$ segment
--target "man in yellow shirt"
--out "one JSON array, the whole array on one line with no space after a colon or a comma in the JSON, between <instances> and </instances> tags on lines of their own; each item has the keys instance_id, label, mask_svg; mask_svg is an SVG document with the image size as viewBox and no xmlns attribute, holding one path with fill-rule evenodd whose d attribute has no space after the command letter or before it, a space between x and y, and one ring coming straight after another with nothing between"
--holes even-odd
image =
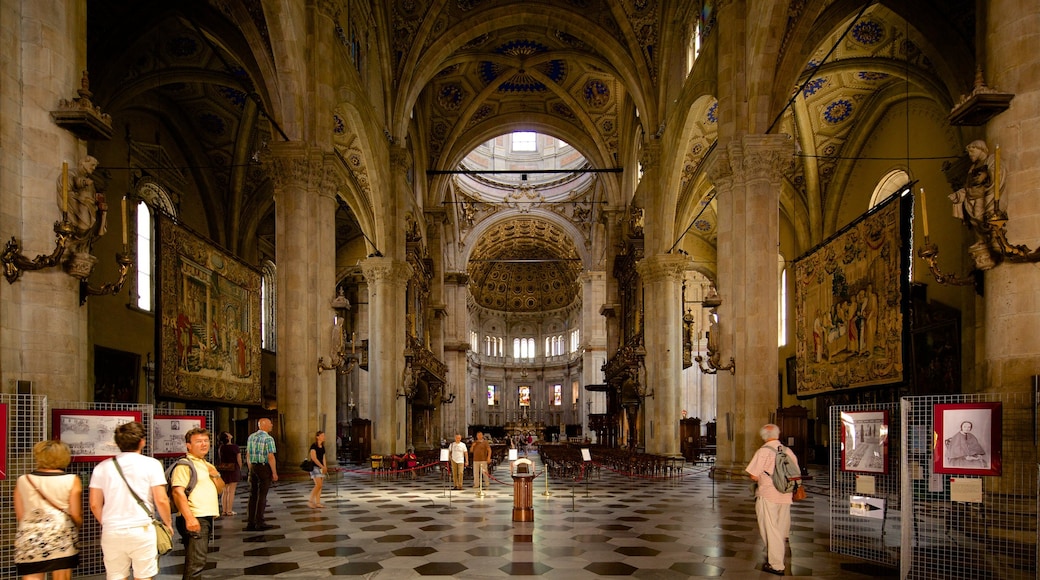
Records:
<instances>
[{"instance_id":1,"label":"man in yellow shirt","mask_svg":"<svg viewBox=\"0 0 1040 580\"><path fill-rule=\"evenodd\" d=\"M207 429L195 428L185 434L187 452L186 457L191 463L191 467L182 464L174 468L170 480L173 501L179 512L176 524L186 549L185 562L182 579L201 579L203 570L207 562L209 542L214 518L220 513L219 494L223 492L224 482L214 465L205 460L211 446L211 436ZM188 494L192 471L197 475L194 486Z\"/></svg>"}]
</instances>

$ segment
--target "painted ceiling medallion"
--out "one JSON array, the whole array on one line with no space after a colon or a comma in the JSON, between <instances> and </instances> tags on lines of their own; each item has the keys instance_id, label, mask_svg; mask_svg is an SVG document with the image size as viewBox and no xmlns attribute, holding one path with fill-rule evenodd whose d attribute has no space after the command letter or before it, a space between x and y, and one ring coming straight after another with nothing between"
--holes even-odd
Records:
<instances>
[{"instance_id":1,"label":"painted ceiling medallion","mask_svg":"<svg viewBox=\"0 0 1040 580\"><path fill-rule=\"evenodd\" d=\"M525 69L521 69L510 78L501 84L498 90L502 92L523 93L543 92L547 90L545 85L530 75ZM496 53L521 58L548 51L547 47L539 43L526 40L514 40L495 49ZM536 70L556 83L560 83L566 76L566 63L561 60L554 60L535 66ZM482 61L479 66L480 77L485 84L495 82L505 69L503 65L487 61Z\"/></svg>"},{"instance_id":2,"label":"painted ceiling medallion","mask_svg":"<svg viewBox=\"0 0 1040 580\"><path fill-rule=\"evenodd\" d=\"M854 40L865 45L871 45L879 43L884 38L885 34L884 27L878 22L871 20L859 22L853 27L851 34Z\"/></svg>"},{"instance_id":3,"label":"painted ceiling medallion","mask_svg":"<svg viewBox=\"0 0 1040 580\"><path fill-rule=\"evenodd\" d=\"M840 99L828 105L824 113L824 117L827 122L834 124L844 121L849 118L853 110L853 106L850 100Z\"/></svg>"}]
</instances>

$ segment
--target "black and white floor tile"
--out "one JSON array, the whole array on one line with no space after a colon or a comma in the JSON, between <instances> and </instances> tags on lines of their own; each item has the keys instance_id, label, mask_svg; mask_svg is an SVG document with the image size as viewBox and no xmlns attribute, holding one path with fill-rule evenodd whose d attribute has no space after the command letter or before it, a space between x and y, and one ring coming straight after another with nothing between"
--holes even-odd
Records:
<instances>
[{"instance_id":1,"label":"black and white floor tile","mask_svg":"<svg viewBox=\"0 0 1040 580\"><path fill-rule=\"evenodd\" d=\"M512 522L513 490L507 467L499 466L490 489L481 498L471 486L461 491L449 490L436 470L413 480L406 476L394 479L376 478L359 465L329 479L323 495L325 510L307 507L310 480L278 481L270 492L267 523L277 526L267 532L246 532L242 516L218 519L206 577L227 580L245 578L318 578L349 576L378 579L539 577L547 579L587 579L773 578L762 570L764 551L747 482L712 482L705 467L687 465L681 478L641 479L608 472L581 484L537 477L534 487L534 522ZM801 578L842 578L846 580L886 577L864 562L830 552L826 502L821 495L793 507L786 575ZM183 548L162 558L160 579L181 578ZM236 500L236 511L243 514L248 493L243 484Z\"/></svg>"}]
</instances>

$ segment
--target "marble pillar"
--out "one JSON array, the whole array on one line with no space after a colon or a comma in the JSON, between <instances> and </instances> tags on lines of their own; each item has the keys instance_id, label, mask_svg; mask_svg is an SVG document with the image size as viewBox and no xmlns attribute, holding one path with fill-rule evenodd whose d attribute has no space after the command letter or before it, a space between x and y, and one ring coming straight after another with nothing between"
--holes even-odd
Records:
<instances>
[{"instance_id":1,"label":"marble pillar","mask_svg":"<svg viewBox=\"0 0 1040 580\"><path fill-rule=\"evenodd\" d=\"M646 452L661 455L680 455L679 421L681 410L682 361L682 280L690 258L681 254L659 254L642 259L636 266L643 283L645 320L644 333L646 379L645 390L653 392L653 397L647 396L642 403L644 411L644 437Z\"/></svg>"},{"instance_id":2,"label":"marble pillar","mask_svg":"<svg viewBox=\"0 0 1040 580\"><path fill-rule=\"evenodd\" d=\"M789 165L793 149L792 141L785 135L744 135L718 147L708 166L709 175L718 192L718 294L723 299L719 311L719 348L723 362L733 356L736 366L735 373L721 372L717 375L719 426L717 471L739 474L761 442L757 432L776 409L777 343L779 298L775 275L765 275L777 272L777 251L779 240L779 199L781 191L781 171Z\"/></svg>"},{"instance_id":3,"label":"marble pillar","mask_svg":"<svg viewBox=\"0 0 1040 580\"><path fill-rule=\"evenodd\" d=\"M76 98L86 63L86 3L54 0L4 2L0 9L0 22L4 22L5 58L0 70L0 99L3 103L4 122L0 124L2 194L0 198L0 236L5 242L16 237L23 255L30 260L41 254L49 255L56 249L54 223L62 219L57 187L64 160L72 172L87 153L87 144L52 122L47 109L57 107L59 101ZM89 343L88 306L79 305L79 280L67 274L59 267L26 272L14 284L0 280L0 331L3 337L0 357L0 391L16 392L18 381L31 381L33 393L48 395L52 401L93 399L92 351ZM113 254L101 254L94 248L101 260L114 261Z\"/></svg>"},{"instance_id":4,"label":"marble pillar","mask_svg":"<svg viewBox=\"0 0 1040 580\"><path fill-rule=\"evenodd\" d=\"M335 417L327 413L335 406L335 374L330 372L319 375L317 371L318 358L332 354L333 314L330 303L335 294L334 269L334 183L330 182L325 167L334 165L321 150L299 142L273 143L267 167L275 185L276 247L278 258L277 280L278 294L282 299L277 310L277 335L278 353L276 365L278 380L277 402L280 421L278 427L279 471L289 470L305 457L317 429L330 429L330 450L335 454Z\"/></svg>"},{"instance_id":5,"label":"marble pillar","mask_svg":"<svg viewBox=\"0 0 1040 580\"><path fill-rule=\"evenodd\" d=\"M370 407L372 423L372 453L377 454L398 454L404 452L406 445L406 401L404 397L397 397L397 391L401 389L404 369L405 319L405 291L413 269L405 262L386 257L369 257L361 262L362 269L368 284L369 320L369 351Z\"/></svg>"},{"instance_id":6,"label":"marble pillar","mask_svg":"<svg viewBox=\"0 0 1040 580\"><path fill-rule=\"evenodd\" d=\"M986 138L991 154L999 144L1007 181L1000 200L1008 213L1007 232L1008 242L1034 249L1040 246L1040 197L1035 184L1040 183L1040 151L1031 132L1021 129L1036 126L1040 120L1040 86L1036 81L1035 52L1028 48L1026 38L1038 38L1035 32L1040 24L1040 3L1014 0L999 0L977 4L986 10L985 55L982 65L988 86L1015 95L1010 108L992 118L985 126ZM985 325L976 329L976 352L983 353L984 360L977 360L975 391L1019 392L1032 390L1032 376L1040 374L1040 341L1036 340L1040 319L1036 290L1040 285L1040 268L1035 264L1014 264L1005 262L985 273L985 308L975 317Z\"/></svg>"}]
</instances>

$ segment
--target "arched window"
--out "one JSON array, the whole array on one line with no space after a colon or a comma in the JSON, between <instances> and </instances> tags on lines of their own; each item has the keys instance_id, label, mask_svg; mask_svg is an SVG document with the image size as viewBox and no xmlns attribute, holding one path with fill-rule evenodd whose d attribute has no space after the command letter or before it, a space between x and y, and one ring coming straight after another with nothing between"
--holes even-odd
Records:
<instances>
[{"instance_id":1,"label":"arched window","mask_svg":"<svg viewBox=\"0 0 1040 580\"><path fill-rule=\"evenodd\" d=\"M909 183L910 179L909 174L905 171L901 169L895 169L886 174L879 182L872 195L870 201L869 209L874 207L901 189Z\"/></svg>"},{"instance_id":2,"label":"arched window","mask_svg":"<svg viewBox=\"0 0 1040 580\"><path fill-rule=\"evenodd\" d=\"M779 266L779 286L778 309L778 346L786 346L787 324L788 283L786 262L782 255L778 256Z\"/></svg>"},{"instance_id":3,"label":"arched window","mask_svg":"<svg viewBox=\"0 0 1040 580\"><path fill-rule=\"evenodd\" d=\"M268 259L262 264L261 294L261 348L271 351L276 351L276 310L277 302L276 265Z\"/></svg>"},{"instance_id":4,"label":"arched window","mask_svg":"<svg viewBox=\"0 0 1040 580\"><path fill-rule=\"evenodd\" d=\"M154 243L155 225L153 211L158 210L170 216L176 215L170 196L162 187L153 181L147 179L142 181L134 195L138 202L134 208L134 219L128 218L135 226L134 239L134 248L136 276L131 280L130 295L138 297L133 305L142 310L150 312L154 310L154 277L156 258L156 248Z\"/></svg>"}]
</instances>

